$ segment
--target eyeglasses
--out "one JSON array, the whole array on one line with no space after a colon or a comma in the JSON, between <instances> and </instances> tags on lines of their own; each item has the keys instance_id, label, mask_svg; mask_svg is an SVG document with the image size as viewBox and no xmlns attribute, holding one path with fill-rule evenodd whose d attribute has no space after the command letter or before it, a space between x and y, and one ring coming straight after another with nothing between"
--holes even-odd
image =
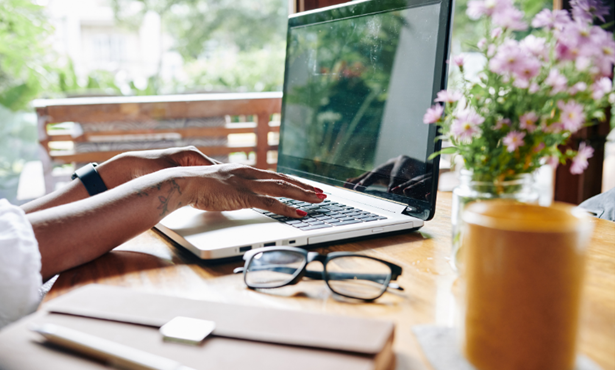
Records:
<instances>
[{"instance_id":1,"label":"eyeglasses","mask_svg":"<svg viewBox=\"0 0 615 370\"><path fill-rule=\"evenodd\" d=\"M404 291L401 287L392 282L402 273L402 267L386 261L371 257L348 252L334 252L324 255L314 252L309 252L303 249L291 247L272 247L252 250L244 254L245 264L243 268L236 268L233 273L239 273L243 272L246 285L252 289L262 289L277 288L298 283L304 276L316 280L324 280L331 291L341 296L369 301L379 298L389 288ZM317 271L307 270L307 264L316 260L323 264L323 271Z\"/></svg>"}]
</instances>

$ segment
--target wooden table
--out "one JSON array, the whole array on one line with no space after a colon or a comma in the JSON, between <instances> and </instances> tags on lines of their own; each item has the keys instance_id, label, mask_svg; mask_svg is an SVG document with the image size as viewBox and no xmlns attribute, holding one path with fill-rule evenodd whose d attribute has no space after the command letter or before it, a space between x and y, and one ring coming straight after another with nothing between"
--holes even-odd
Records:
<instances>
[{"instance_id":1,"label":"wooden table","mask_svg":"<svg viewBox=\"0 0 615 370\"><path fill-rule=\"evenodd\" d=\"M92 262L61 274L44 300L50 300L80 286L93 283L131 287L138 290L194 299L257 305L269 307L313 311L393 320L397 324L395 345L398 369L431 369L420 349L411 329L412 325L429 323L452 326L455 322L456 303L452 292L457 277L450 265L451 245L451 193L439 193L436 216L418 232L387 236L333 245L317 249L321 253L333 251L349 251L358 252L395 262L404 268L399 283L406 291L401 294L387 294L372 304L343 301L333 296L322 281L304 281L295 286L262 292L246 289L241 276L232 274L233 268L244 265L241 260L219 264L204 263L153 231L148 231ZM615 223L598 219L589 252L581 334L580 351L586 354L605 369L615 369Z\"/></svg>"}]
</instances>

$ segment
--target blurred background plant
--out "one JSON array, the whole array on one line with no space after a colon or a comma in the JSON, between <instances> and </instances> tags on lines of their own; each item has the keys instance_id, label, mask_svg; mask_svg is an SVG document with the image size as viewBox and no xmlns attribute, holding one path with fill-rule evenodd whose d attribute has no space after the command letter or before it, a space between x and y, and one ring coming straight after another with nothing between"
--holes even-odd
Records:
<instances>
[{"instance_id":1,"label":"blurred background plant","mask_svg":"<svg viewBox=\"0 0 615 370\"><path fill-rule=\"evenodd\" d=\"M25 164L38 159L36 120L30 102L36 98L54 98L88 96L172 94L179 93L266 91L280 91L283 82L286 30L289 0L0 0L0 196L16 202L18 176ZM466 53L467 73L478 72L482 66L475 45L484 31L469 21L465 13L469 0L455 0L452 54ZM516 4L531 17L540 9L552 6L552 0L519 0ZM453 87L457 77L453 68L450 83Z\"/></svg>"},{"instance_id":2,"label":"blurred background plant","mask_svg":"<svg viewBox=\"0 0 615 370\"><path fill-rule=\"evenodd\" d=\"M96 96L174 94L179 93L264 91L280 91L282 86L288 0L105 0L0 0L0 197L17 204L24 200L17 199L19 176L28 162L39 160L36 118L31 103L33 99Z\"/></svg>"}]
</instances>

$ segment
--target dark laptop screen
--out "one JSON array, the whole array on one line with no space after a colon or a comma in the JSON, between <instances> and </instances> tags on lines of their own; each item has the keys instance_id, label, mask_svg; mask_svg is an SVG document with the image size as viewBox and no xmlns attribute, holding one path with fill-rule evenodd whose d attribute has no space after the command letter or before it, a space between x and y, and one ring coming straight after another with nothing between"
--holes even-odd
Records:
<instances>
[{"instance_id":1,"label":"dark laptop screen","mask_svg":"<svg viewBox=\"0 0 615 370\"><path fill-rule=\"evenodd\" d=\"M414 215L424 219L431 217L435 194L437 164L427 157L436 150L435 128L421 122L423 115L444 83L446 45L442 33L448 34L448 27L442 27L443 3L418 3L414 1L387 0L366 2L291 18L289 24L283 105L281 140L277 171L288 173L407 204Z\"/></svg>"}]
</instances>

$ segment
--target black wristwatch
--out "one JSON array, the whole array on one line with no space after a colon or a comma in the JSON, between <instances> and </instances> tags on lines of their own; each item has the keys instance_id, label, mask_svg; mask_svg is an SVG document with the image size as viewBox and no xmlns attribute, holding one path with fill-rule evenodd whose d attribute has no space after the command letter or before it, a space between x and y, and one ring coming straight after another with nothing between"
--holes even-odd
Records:
<instances>
[{"instance_id":1,"label":"black wristwatch","mask_svg":"<svg viewBox=\"0 0 615 370\"><path fill-rule=\"evenodd\" d=\"M79 178L85 187L90 196L92 196L103 192L107 190L107 188L102 179L98 173L96 169L97 163L90 163L76 170L71 177L72 180Z\"/></svg>"}]
</instances>

